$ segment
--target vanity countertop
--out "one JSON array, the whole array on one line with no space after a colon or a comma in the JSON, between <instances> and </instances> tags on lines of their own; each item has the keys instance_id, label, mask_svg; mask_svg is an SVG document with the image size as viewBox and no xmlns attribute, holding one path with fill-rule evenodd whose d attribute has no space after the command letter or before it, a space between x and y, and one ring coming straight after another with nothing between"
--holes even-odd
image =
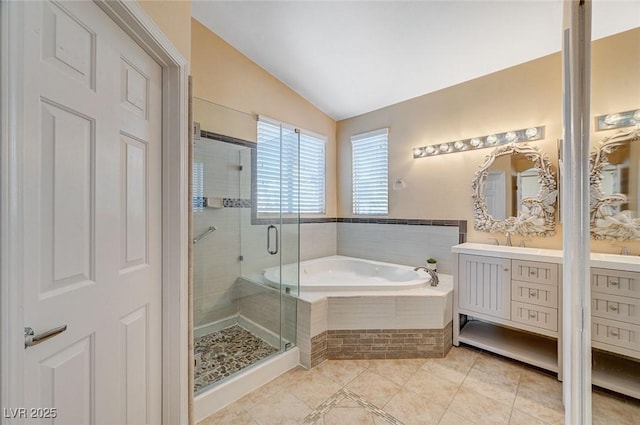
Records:
<instances>
[{"instance_id":1,"label":"vanity countertop","mask_svg":"<svg viewBox=\"0 0 640 425\"><path fill-rule=\"evenodd\" d=\"M561 264L563 263L563 251L555 249L545 249L524 247L502 246L469 242L461 244L452 247L452 252L462 254L481 255L491 257L504 257L512 259L530 261L537 261ZM599 253L590 253L590 266L595 267L629 271L640 272L640 256Z\"/></svg>"},{"instance_id":2,"label":"vanity countertop","mask_svg":"<svg viewBox=\"0 0 640 425\"><path fill-rule=\"evenodd\" d=\"M462 254L481 255L491 257L507 257L512 259L534 261L539 261L562 264L563 258L563 254L562 250L546 249L524 247L504 246L476 243L466 243L456 245L452 247L452 252Z\"/></svg>"}]
</instances>

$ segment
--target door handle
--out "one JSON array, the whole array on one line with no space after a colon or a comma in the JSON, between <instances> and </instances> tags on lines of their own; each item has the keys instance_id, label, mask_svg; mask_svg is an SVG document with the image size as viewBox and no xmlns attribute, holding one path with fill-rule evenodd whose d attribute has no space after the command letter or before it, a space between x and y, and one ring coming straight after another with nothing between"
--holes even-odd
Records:
<instances>
[{"instance_id":1,"label":"door handle","mask_svg":"<svg viewBox=\"0 0 640 425\"><path fill-rule=\"evenodd\" d=\"M271 255L276 255L278 252L279 248L278 228L274 225L269 225L267 228L267 252ZM271 250L271 230L275 230L275 249Z\"/></svg>"},{"instance_id":2,"label":"door handle","mask_svg":"<svg viewBox=\"0 0 640 425\"><path fill-rule=\"evenodd\" d=\"M62 333L67 330L67 325L63 325L37 335L36 336L33 329L29 327L24 327L25 335L25 348L37 345Z\"/></svg>"}]
</instances>

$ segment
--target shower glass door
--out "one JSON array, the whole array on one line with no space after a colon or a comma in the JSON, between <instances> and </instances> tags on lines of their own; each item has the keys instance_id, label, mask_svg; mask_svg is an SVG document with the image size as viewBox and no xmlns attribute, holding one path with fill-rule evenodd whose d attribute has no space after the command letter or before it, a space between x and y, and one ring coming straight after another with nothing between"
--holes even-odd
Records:
<instances>
[{"instance_id":1,"label":"shower glass door","mask_svg":"<svg viewBox=\"0 0 640 425\"><path fill-rule=\"evenodd\" d=\"M283 351L296 344L296 298L298 291L299 229L299 171L299 135L295 130L276 123L265 122L262 118L258 125L258 143L253 160L252 209L244 212L241 235L241 247L242 251L241 274L243 283L240 287L240 316L263 325L263 337Z\"/></svg>"},{"instance_id":2,"label":"shower glass door","mask_svg":"<svg viewBox=\"0 0 640 425\"><path fill-rule=\"evenodd\" d=\"M241 135L253 139L256 127L255 118L197 98L194 102L194 121L201 123L201 137L194 142L193 155L193 313L194 319L195 393L199 394L236 374L294 346L296 342L296 318L298 286L299 220L298 209L298 135L294 130L277 126L257 137L263 145L235 137Z\"/></svg>"}]
</instances>

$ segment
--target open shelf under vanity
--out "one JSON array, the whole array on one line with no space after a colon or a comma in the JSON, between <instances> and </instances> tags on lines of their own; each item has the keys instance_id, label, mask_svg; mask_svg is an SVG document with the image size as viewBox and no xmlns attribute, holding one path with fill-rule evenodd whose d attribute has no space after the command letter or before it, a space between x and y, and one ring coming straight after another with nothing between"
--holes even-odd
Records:
<instances>
[{"instance_id":1,"label":"open shelf under vanity","mask_svg":"<svg viewBox=\"0 0 640 425\"><path fill-rule=\"evenodd\" d=\"M516 330L477 320L469 320L460 331L458 341L507 357L512 358L537 367L557 373L559 372L557 340L531 333Z\"/></svg>"},{"instance_id":2,"label":"open shelf under vanity","mask_svg":"<svg viewBox=\"0 0 640 425\"><path fill-rule=\"evenodd\" d=\"M640 362L626 357L607 352L594 349L592 353L592 362L593 366L592 373L592 383L597 386L636 398L640 400Z\"/></svg>"}]
</instances>

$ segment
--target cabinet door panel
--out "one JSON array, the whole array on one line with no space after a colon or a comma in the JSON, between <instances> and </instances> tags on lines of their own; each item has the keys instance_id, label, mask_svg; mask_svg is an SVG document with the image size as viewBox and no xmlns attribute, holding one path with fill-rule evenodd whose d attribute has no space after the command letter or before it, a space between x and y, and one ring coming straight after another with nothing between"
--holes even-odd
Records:
<instances>
[{"instance_id":1,"label":"cabinet door panel","mask_svg":"<svg viewBox=\"0 0 640 425\"><path fill-rule=\"evenodd\" d=\"M510 269L511 261L508 259L467 255L459 255L459 309L485 314L504 319L510 319Z\"/></svg>"}]
</instances>

